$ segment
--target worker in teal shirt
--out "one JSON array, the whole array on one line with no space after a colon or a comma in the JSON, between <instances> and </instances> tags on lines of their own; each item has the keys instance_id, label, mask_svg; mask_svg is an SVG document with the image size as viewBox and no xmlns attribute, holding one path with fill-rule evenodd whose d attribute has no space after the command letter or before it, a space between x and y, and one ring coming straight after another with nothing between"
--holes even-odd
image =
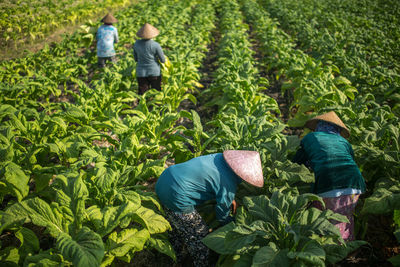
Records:
<instances>
[{"instance_id":1,"label":"worker in teal shirt","mask_svg":"<svg viewBox=\"0 0 400 267\"><path fill-rule=\"evenodd\" d=\"M336 114L333 111L316 117L306 122L306 126L315 131L308 134L302 139L300 147L295 156L293 161L300 164L304 164L309 167L314 171L315 179L312 189L313 193L317 194L323 198L327 208L346 216L351 223L335 223L341 232L343 240L354 240L354 222L353 213L360 194L364 193L366 188L364 179L354 159L354 153L351 145L346 139L350 134L348 129Z\"/></svg>"},{"instance_id":2,"label":"worker in teal shirt","mask_svg":"<svg viewBox=\"0 0 400 267\"><path fill-rule=\"evenodd\" d=\"M177 256L178 262L182 261L184 255L182 253L182 244L186 244L188 250L195 266L208 266L208 249L200 240L207 235L209 231L208 227L197 212L195 208L206 201L216 199L216 206L215 210L217 218L222 225L234 220L230 215L231 205L234 211L237 208L234 199L237 187L243 180L255 186L262 187L264 183L262 172L260 156L256 151L227 150L223 153L219 153L202 156L192 159L186 162L170 166L161 175L156 184L156 193L165 210L168 219L173 229L170 235L170 241L173 246Z\"/></svg>"}]
</instances>

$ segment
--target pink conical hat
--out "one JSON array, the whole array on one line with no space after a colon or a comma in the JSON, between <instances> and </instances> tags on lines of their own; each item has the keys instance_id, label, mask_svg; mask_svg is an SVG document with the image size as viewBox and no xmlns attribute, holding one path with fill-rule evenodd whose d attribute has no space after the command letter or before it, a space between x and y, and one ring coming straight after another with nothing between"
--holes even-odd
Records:
<instances>
[{"instance_id":1,"label":"pink conical hat","mask_svg":"<svg viewBox=\"0 0 400 267\"><path fill-rule=\"evenodd\" d=\"M250 184L259 187L263 187L264 181L262 170L260 155L257 151L233 150L228 150L223 152L224 159L230 167L235 173L237 175L242 179Z\"/></svg>"}]
</instances>

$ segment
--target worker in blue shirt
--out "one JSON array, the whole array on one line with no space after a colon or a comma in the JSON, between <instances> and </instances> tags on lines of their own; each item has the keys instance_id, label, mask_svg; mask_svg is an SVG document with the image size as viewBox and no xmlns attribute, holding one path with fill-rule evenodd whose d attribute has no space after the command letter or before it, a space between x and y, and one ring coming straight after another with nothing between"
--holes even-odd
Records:
<instances>
[{"instance_id":1,"label":"worker in blue shirt","mask_svg":"<svg viewBox=\"0 0 400 267\"><path fill-rule=\"evenodd\" d=\"M162 80L160 63L165 63L166 61L163 51L159 43L152 39L159 35L159 30L150 24L146 22L139 30L137 33L137 36L142 39L137 40L134 44L133 50L134 58L137 63L136 70L136 77L138 82L139 92L140 95L144 94L149 89L153 88L159 91L161 90L161 84Z\"/></svg>"},{"instance_id":2,"label":"worker in blue shirt","mask_svg":"<svg viewBox=\"0 0 400 267\"><path fill-rule=\"evenodd\" d=\"M105 67L106 62L111 60L112 64L116 62L116 56L115 58L116 53L114 47L114 43L118 43L119 39L117 29L111 24L117 23L117 19L111 14L109 13L101 20L104 24L100 26L96 34L98 65L101 68Z\"/></svg>"},{"instance_id":3,"label":"worker in blue shirt","mask_svg":"<svg viewBox=\"0 0 400 267\"><path fill-rule=\"evenodd\" d=\"M206 201L216 199L216 206L215 210L217 218L222 225L234 220L230 215L231 205L235 212L236 206L234 199L237 187L240 182L244 181L261 188L264 184L260 157L259 153L255 151L228 150L223 153L219 153L202 156L192 159L186 162L170 166L161 175L156 184L156 192L159 199L164 208L167 218L171 225L172 229L170 236L171 243L176 253L178 262L181 262L184 256L182 252L182 245L186 245L188 251L193 260L194 266L208 266L208 249L200 240L209 233L209 229L195 208Z\"/></svg>"}]
</instances>

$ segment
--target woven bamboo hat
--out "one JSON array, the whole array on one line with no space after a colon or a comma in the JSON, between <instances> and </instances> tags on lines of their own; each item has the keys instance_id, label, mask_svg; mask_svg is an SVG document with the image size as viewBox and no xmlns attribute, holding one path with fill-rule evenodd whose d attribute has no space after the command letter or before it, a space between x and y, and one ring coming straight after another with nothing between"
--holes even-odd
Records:
<instances>
[{"instance_id":1,"label":"woven bamboo hat","mask_svg":"<svg viewBox=\"0 0 400 267\"><path fill-rule=\"evenodd\" d=\"M117 23L118 21L112 14L108 13L101 21L101 22L109 24Z\"/></svg>"},{"instance_id":2,"label":"woven bamboo hat","mask_svg":"<svg viewBox=\"0 0 400 267\"><path fill-rule=\"evenodd\" d=\"M225 160L230 167L234 172L237 175L242 179L252 185L259 187L263 187L264 181L262 170L260 155L257 151L233 150L227 150L223 152L223 156Z\"/></svg>"},{"instance_id":3,"label":"woven bamboo hat","mask_svg":"<svg viewBox=\"0 0 400 267\"><path fill-rule=\"evenodd\" d=\"M136 35L141 38L144 39L151 39L159 35L159 30L150 24L149 23L145 23L139 30Z\"/></svg>"},{"instance_id":4,"label":"woven bamboo hat","mask_svg":"<svg viewBox=\"0 0 400 267\"><path fill-rule=\"evenodd\" d=\"M305 123L305 126L314 131L317 125L318 121L324 121L335 125L341 128L341 132L340 133L344 138L348 138L350 136L350 132L349 130L337 115L334 111L332 111L312 118Z\"/></svg>"}]
</instances>

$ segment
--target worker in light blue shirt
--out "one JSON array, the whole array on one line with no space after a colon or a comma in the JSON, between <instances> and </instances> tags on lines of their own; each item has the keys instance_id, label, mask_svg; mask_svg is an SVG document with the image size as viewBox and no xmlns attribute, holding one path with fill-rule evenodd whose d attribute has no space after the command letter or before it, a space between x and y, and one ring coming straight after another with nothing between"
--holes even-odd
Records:
<instances>
[{"instance_id":1,"label":"worker in light blue shirt","mask_svg":"<svg viewBox=\"0 0 400 267\"><path fill-rule=\"evenodd\" d=\"M101 68L105 67L106 61L110 61L115 64L116 60L116 56L115 58L116 53L114 47L114 43L118 43L119 39L118 36L118 32L116 28L111 24L117 23L117 19L110 14L108 14L101 20L104 24L100 26L96 34L97 48L98 66Z\"/></svg>"},{"instance_id":2,"label":"worker in light blue shirt","mask_svg":"<svg viewBox=\"0 0 400 267\"><path fill-rule=\"evenodd\" d=\"M255 186L262 187L264 184L260 157L258 152L254 151L228 150L223 153L219 153L202 156L192 159L186 162L171 166L164 171L159 178L156 184L156 193L165 210L167 218L172 227L172 231L170 235L170 241L175 250L178 261L182 261L183 257L181 244L186 244L188 250L193 260L195 266L208 266L208 249L200 240L207 235L209 231L208 227L196 210L196 206L201 204L208 200L216 199L216 206L215 210L216 216L221 224L226 224L233 220L230 214L231 206L234 212L236 209L236 203L234 199L237 187L243 180Z\"/></svg>"}]
</instances>

